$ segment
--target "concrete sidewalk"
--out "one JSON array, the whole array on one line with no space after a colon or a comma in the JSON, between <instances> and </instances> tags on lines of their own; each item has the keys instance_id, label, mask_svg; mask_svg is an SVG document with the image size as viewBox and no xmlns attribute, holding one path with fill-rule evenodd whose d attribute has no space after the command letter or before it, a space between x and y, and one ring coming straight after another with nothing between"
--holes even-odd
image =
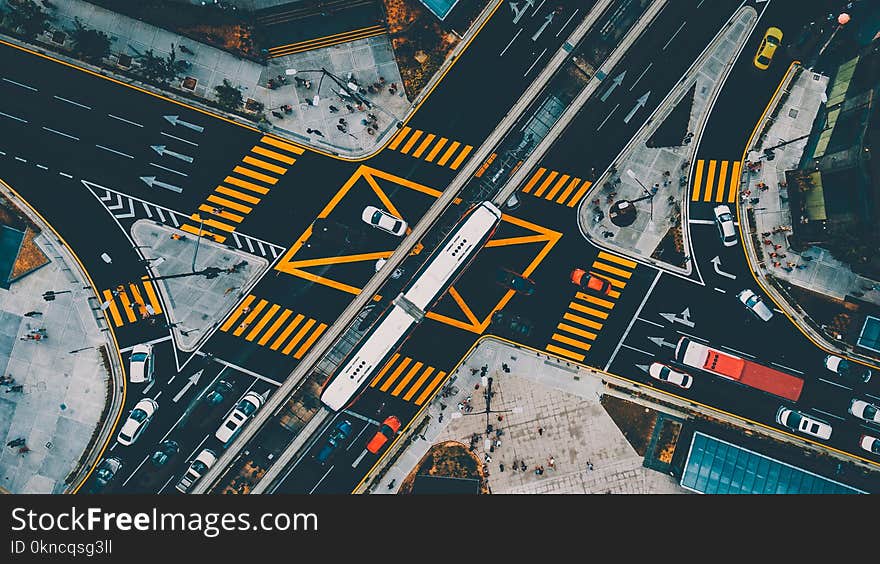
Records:
<instances>
[{"instance_id":1,"label":"concrete sidewalk","mask_svg":"<svg viewBox=\"0 0 880 564\"><path fill-rule=\"evenodd\" d=\"M709 118L712 103L732 66L733 56L740 50L756 23L757 14L752 7L744 7L731 18L732 24L716 37L687 73L652 114L650 124L643 127L617 157L613 166L600 177L582 200L578 210L578 220L582 233L596 245L629 256L638 256L649 263L681 273L690 273L688 222L689 181L696 144L691 144L691 136L700 134ZM687 129L688 133L677 147L647 147L648 140L691 89L695 91ZM679 231L683 242L680 256L668 256L656 251L671 229ZM628 225L619 225L626 222L612 217L612 202L640 200L629 205L635 206L635 216Z\"/></svg>"},{"instance_id":2,"label":"concrete sidewalk","mask_svg":"<svg viewBox=\"0 0 880 564\"><path fill-rule=\"evenodd\" d=\"M421 416L429 421L411 441L403 441L403 450L370 491L376 494L395 493L397 488L386 487L393 481L398 488L434 443L456 441L467 445L474 434L481 435L475 451L487 463L489 489L494 493L688 493L670 476L648 469L599 402L604 390L600 375L491 338L484 338L460 365L447 387L458 392L444 398L440 393ZM493 377L493 395L488 422L503 431L500 446L487 447L484 442L487 420L480 369L487 366L487 377ZM468 397L473 411L463 412L456 407ZM512 469L513 461L526 462L526 471ZM536 466L544 466L543 475L534 474ZM551 456L554 460L553 469L548 462ZM510 372L502 370L506 364Z\"/></svg>"}]
</instances>

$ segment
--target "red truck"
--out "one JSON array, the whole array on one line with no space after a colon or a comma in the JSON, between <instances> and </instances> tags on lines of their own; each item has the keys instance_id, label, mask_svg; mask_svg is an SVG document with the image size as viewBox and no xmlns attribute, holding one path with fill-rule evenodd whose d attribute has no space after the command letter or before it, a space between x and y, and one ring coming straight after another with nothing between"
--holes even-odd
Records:
<instances>
[{"instance_id":1,"label":"red truck","mask_svg":"<svg viewBox=\"0 0 880 564\"><path fill-rule=\"evenodd\" d=\"M773 369L709 347L693 341L687 337L682 337L676 346L675 355L676 361L687 366L703 370L760 390L770 394L796 402L801 396L804 381L800 378L779 370Z\"/></svg>"}]
</instances>

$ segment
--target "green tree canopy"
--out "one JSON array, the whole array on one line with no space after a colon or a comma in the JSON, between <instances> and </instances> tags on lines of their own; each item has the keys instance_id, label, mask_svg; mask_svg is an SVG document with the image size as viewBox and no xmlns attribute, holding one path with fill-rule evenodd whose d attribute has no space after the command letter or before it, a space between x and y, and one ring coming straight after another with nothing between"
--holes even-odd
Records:
<instances>
[{"instance_id":1,"label":"green tree canopy","mask_svg":"<svg viewBox=\"0 0 880 564\"><path fill-rule=\"evenodd\" d=\"M215 91L219 104L223 109L230 110L238 109L243 104L243 97L240 88L231 84L228 79L224 79L222 84L215 87Z\"/></svg>"},{"instance_id":2,"label":"green tree canopy","mask_svg":"<svg viewBox=\"0 0 880 564\"><path fill-rule=\"evenodd\" d=\"M112 39L104 32L86 28L77 17L75 20L75 27L71 32L71 38L74 42L77 54L86 60L94 62L99 61L104 57L108 55Z\"/></svg>"},{"instance_id":3,"label":"green tree canopy","mask_svg":"<svg viewBox=\"0 0 880 564\"><path fill-rule=\"evenodd\" d=\"M32 39L49 28L48 15L32 0L9 0L9 11L3 14L3 22L9 29L16 30L20 30L27 38Z\"/></svg>"}]
</instances>

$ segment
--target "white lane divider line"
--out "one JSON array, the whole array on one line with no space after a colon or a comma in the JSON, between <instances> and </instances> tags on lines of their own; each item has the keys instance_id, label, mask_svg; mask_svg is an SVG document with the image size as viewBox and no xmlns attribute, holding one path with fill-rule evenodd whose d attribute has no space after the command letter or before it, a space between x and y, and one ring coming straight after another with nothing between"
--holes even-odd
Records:
<instances>
[{"instance_id":1,"label":"white lane divider line","mask_svg":"<svg viewBox=\"0 0 880 564\"><path fill-rule=\"evenodd\" d=\"M0 111L0 115L4 116L8 118L16 120L23 123L28 123L28 121L24 119L8 114L1 112Z\"/></svg>"},{"instance_id":2,"label":"white lane divider line","mask_svg":"<svg viewBox=\"0 0 880 564\"><path fill-rule=\"evenodd\" d=\"M133 121L111 114L106 114L111 118L142 128L144 127L143 125Z\"/></svg>"},{"instance_id":3,"label":"white lane divider line","mask_svg":"<svg viewBox=\"0 0 880 564\"><path fill-rule=\"evenodd\" d=\"M91 107L77 102L66 98L55 95L54 98L61 101L83 108L90 110L92 109Z\"/></svg>"},{"instance_id":4,"label":"white lane divider line","mask_svg":"<svg viewBox=\"0 0 880 564\"><path fill-rule=\"evenodd\" d=\"M16 85L20 87L28 89L32 91L38 91L37 88L32 87L28 85L18 82L12 80L4 77L2 80L9 83Z\"/></svg>"},{"instance_id":5,"label":"white lane divider line","mask_svg":"<svg viewBox=\"0 0 880 564\"><path fill-rule=\"evenodd\" d=\"M193 146L198 146L198 143L193 142L164 132L160 132L161 135L180 141L189 144Z\"/></svg>"},{"instance_id":6,"label":"white lane divider line","mask_svg":"<svg viewBox=\"0 0 880 564\"><path fill-rule=\"evenodd\" d=\"M16 155L15 160L21 161L19 162L27 163L27 160L23 158L17 156Z\"/></svg>"},{"instance_id":7,"label":"white lane divider line","mask_svg":"<svg viewBox=\"0 0 880 564\"><path fill-rule=\"evenodd\" d=\"M81 140L79 138L69 134L43 126L42 129L57 134L77 141Z\"/></svg>"},{"instance_id":8,"label":"white lane divider line","mask_svg":"<svg viewBox=\"0 0 880 564\"><path fill-rule=\"evenodd\" d=\"M41 164L36 164L37 168L39 168L43 170L48 170L48 167L45 166Z\"/></svg>"},{"instance_id":9,"label":"white lane divider line","mask_svg":"<svg viewBox=\"0 0 880 564\"><path fill-rule=\"evenodd\" d=\"M63 176L72 180L73 176L67 173L63 172L59 172L59 175Z\"/></svg>"},{"instance_id":10,"label":"white lane divider line","mask_svg":"<svg viewBox=\"0 0 880 564\"><path fill-rule=\"evenodd\" d=\"M125 153L116 150L102 145L96 144L96 147L128 158L133 159L134 157Z\"/></svg>"},{"instance_id":11,"label":"white lane divider line","mask_svg":"<svg viewBox=\"0 0 880 564\"><path fill-rule=\"evenodd\" d=\"M186 177L188 176L188 174L177 171L173 169L168 168L158 164L150 162L149 164L158 168Z\"/></svg>"}]
</instances>

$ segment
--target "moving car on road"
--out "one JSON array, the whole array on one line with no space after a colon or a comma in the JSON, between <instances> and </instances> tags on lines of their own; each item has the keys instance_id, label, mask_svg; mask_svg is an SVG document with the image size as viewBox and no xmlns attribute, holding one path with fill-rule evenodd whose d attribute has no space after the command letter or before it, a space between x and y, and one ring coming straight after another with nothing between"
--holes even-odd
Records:
<instances>
[{"instance_id":1,"label":"moving car on road","mask_svg":"<svg viewBox=\"0 0 880 564\"><path fill-rule=\"evenodd\" d=\"M91 492L96 493L105 489L112 481L121 469L123 465L122 461L118 457L105 458L98 467L95 473L95 481Z\"/></svg>"},{"instance_id":2,"label":"moving car on road","mask_svg":"<svg viewBox=\"0 0 880 564\"><path fill-rule=\"evenodd\" d=\"M162 442L151 456L150 460L153 465L158 467L166 465L172 458L175 455L179 452L179 444L173 440L167 440Z\"/></svg>"},{"instance_id":3,"label":"moving car on road","mask_svg":"<svg viewBox=\"0 0 880 564\"><path fill-rule=\"evenodd\" d=\"M588 272L583 269L577 268L572 271L571 276L571 282L582 289L605 295L609 294L611 290L611 283L606 279Z\"/></svg>"},{"instance_id":4,"label":"moving car on road","mask_svg":"<svg viewBox=\"0 0 880 564\"><path fill-rule=\"evenodd\" d=\"M117 441L124 446L128 446L134 443L147 427L158 409L158 403L154 400L150 398L141 398L136 404L129 414L117 436Z\"/></svg>"},{"instance_id":5,"label":"moving car on road","mask_svg":"<svg viewBox=\"0 0 880 564\"><path fill-rule=\"evenodd\" d=\"M677 371L664 364L655 362L650 365L649 370L649 375L654 378L661 381L676 385L686 390L691 387L693 380L692 376L686 373Z\"/></svg>"},{"instance_id":6,"label":"moving car on road","mask_svg":"<svg viewBox=\"0 0 880 564\"><path fill-rule=\"evenodd\" d=\"M367 224L396 236L403 236L406 232L407 224L404 220L374 206L366 206L362 213L362 220Z\"/></svg>"},{"instance_id":7,"label":"moving car on road","mask_svg":"<svg viewBox=\"0 0 880 564\"><path fill-rule=\"evenodd\" d=\"M767 70L769 67L776 49L780 44L784 33L778 27L770 27L767 30L760 44L753 62L756 67L761 70Z\"/></svg>"},{"instance_id":8,"label":"moving car on road","mask_svg":"<svg viewBox=\"0 0 880 564\"><path fill-rule=\"evenodd\" d=\"M382 447L400 430L401 422L396 416L393 415L386 418L380 428L365 446L370 453L377 454Z\"/></svg>"},{"instance_id":9,"label":"moving car on road","mask_svg":"<svg viewBox=\"0 0 880 564\"><path fill-rule=\"evenodd\" d=\"M232 393L233 385L225 380L219 380L205 397L205 402L209 405L213 406L222 403L229 393Z\"/></svg>"},{"instance_id":10,"label":"moving car on road","mask_svg":"<svg viewBox=\"0 0 880 564\"><path fill-rule=\"evenodd\" d=\"M529 295L534 294L535 288L535 283L530 279L522 275L505 268L500 268L497 273L496 280L499 284L509 289L515 290L518 294Z\"/></svg>"},{"instance_id":11,"label":"moving car on road","mask_svg":"<svg viewBox=\"0 0 880 564\"><path fill-rule=\"evenodd\" d=\"M838 375L844 380L849 383L868 383L872 376L872 370L864 366L849 361L834 355L827 355L824 360L825 367Z\"/></svg>"},{"instance_id":12,"label":"moving car on road","mask_svg":"<svg viewBox=\"0 0 880 564\"><path fill-rule=\"evenodd\" d=\"M330 434L325 445L321 449L316 457L317 462L321 464L325 464L335 450L350 436L352 428L351 422L347 420L340 420L336 425Z\"/></svg>"},{"instance_id":13,"label":"moving car on road","mask_svg":"<svg viewBox=\"0 0 880 564\"><path fill-rule=\"evenodd\" d=\"M132 384L148 383L152 380L154 371L153 346L149 344L138 344L133 347L130 358L129 369L129 379Z\"/></svg>"},{"instance_id":14,"label":"moving car on road","mask_svg":"<svg viewBox=\"0 0 880 564\"><path fill-rule=\"evenodd\" d=\"M880 423L880 407L858 399L852 399L851 404L848 410L850 414L863 420L872 423Z\"/></svg>"},{"instance_id":15,"label":"moving car on road","mask_svg":"<svg viewBox=\"0 0 880 564\"><path fill-rule=\"evenodd\" d=\"M733 246L737 244L738 237L732 213L727 205L720 205L713 208L717 228L722 242L724 246Z\"/></svg>"},{"instance_id":16,"label":"moving car on road","mask_svg":"<svg viewBox=\"0 0 880 564\"><path fill-rule=\"evenodd\" d=\"M237 433L248 419L263 405L264 401L263 397L259 394L253 391L248 391L238 404L226 418L216 432L215 437L223 443L228 443Z\"/></svg>"},{"instance_id":17,"label":"moving car on road","mask_svg":"<svg viewBox=\"0 0 880 564\"><path fill-rule=\"evenodd\" d=\"M175 487L180 493L186 493L213 465L217 459L216 453L209 449L205 448L198 454Z\"/></svg>"},{"instance_id":18,"label":"moving car on road","mask_svg":"<svg viewBox=\"0 0 880 564\"><path fill-rule=\"evenodd\" d=\"M859 444L861 448L873 454L880 455L880 438L875 437L864 434L862 434L859 440Z\"/></svg>"},{"instance_id":19,"label":"moving car on road","mask_svg":"<svg viewBox=\"0 0 880 564\"><path fill-rule=\"evenodd\" d=\"M773 312L769 309L760 296L750 289L745 289L737 294L738 300L757 317L764 321L769 321L773 316Z\"/></svg>"},{"instance_id":20,"label":"moving car on road","mask_svg":"<svg viewBox=\"0 0 880 564\"><path fill-rule=\"evenodd\" d=\"M776 414L776 422L781 425L793 430L822 439L826 440L830 438L832 433L832 427L827 423L807 415L802 412L791 409L781 405Z\"/></svg>"}]
</instances>

